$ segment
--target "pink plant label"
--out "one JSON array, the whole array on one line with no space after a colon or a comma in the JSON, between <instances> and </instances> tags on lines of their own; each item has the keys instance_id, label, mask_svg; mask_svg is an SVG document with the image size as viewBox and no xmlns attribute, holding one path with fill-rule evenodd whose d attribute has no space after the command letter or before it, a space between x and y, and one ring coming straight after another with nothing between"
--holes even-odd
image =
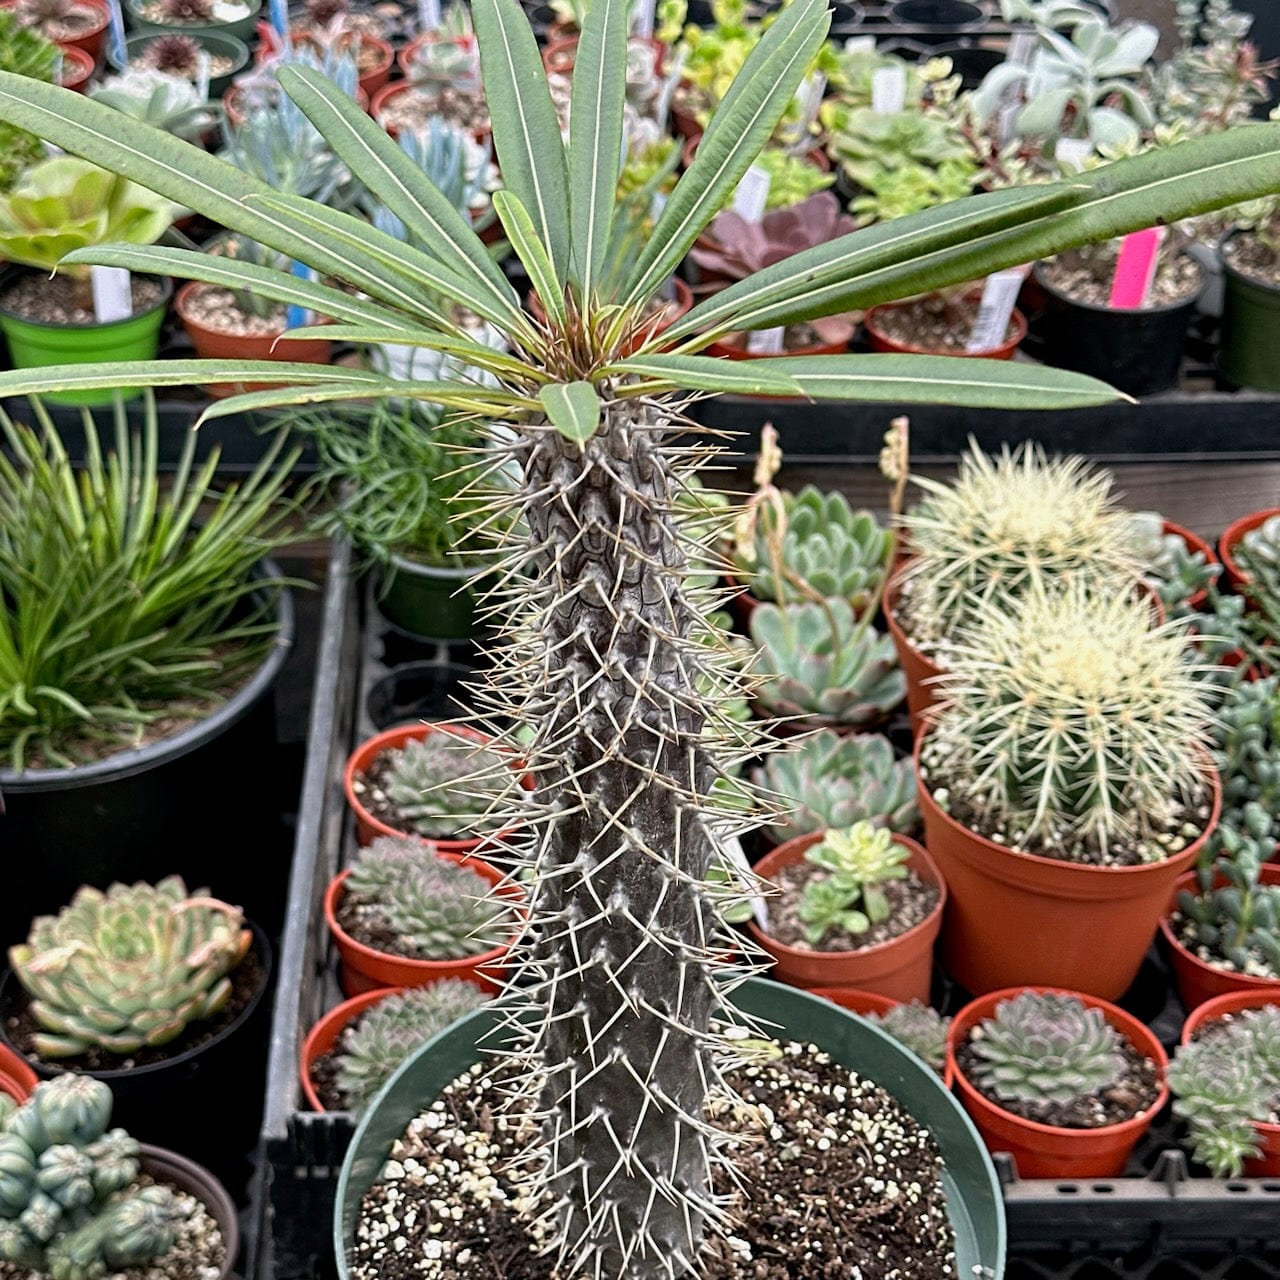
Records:
<instances>
[{"instance_id":1,"label":"pink plant label","mask_svg":"<svg viewBox=\"0 0 1280 1280\"><path fill-rule=\"evenodd\" d=\"M1121 310L1139 309L1147 303L1157 270L1160 250L1167 232L1166 227L1154 227L1124 236L1118 256L1109 301L1110 308Z\"/></svg>"}]
</instances>

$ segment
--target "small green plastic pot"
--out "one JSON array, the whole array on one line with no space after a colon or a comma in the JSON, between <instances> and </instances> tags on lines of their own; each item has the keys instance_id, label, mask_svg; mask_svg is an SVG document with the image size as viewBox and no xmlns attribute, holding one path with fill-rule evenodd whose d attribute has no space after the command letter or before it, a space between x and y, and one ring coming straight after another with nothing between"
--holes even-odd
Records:
<instances>
[{"instance_id":1,"label":"small green plastic pot","mask_svg":"<svg viewBox=\"0 0 1280 1280\"><path fill-rule=\"evenodd\" d=\"M1241 273L1223 256L1224 296L1219 361L1220 373L1235 386L1275 391L1280 387L1280 290ZM1224 249L1232 236L1223 242Z\"/></svg>"},{"instance_id":2,"label":"small green plastic pot","mask_svg":"<svg viewBox=\"0 0 1280 1280\"><path fill-rule=\"evenodd\" d=\"M375 598L379 613L398 630L416 639L447 642L464 641L471 637L475 628L476 591L470 584L475 575L476 569L428 565L393 555L389 567L382 568Z\"/></svg>"},{"instance_id":3,"label":"small green plastic pot","mask_svg":"<svg viewBox=\"0 0 1280 1280\"><path fill-rule=\"evenodd\" d=\"M215 101L223 96L235 77L248 66L251 54L245 40L220 29L201 29L190 34L210 56L230 57L233 64L230 70L222 75L211 77L208 92L209 101ZM109 65L118 71L123 71L129 62L140 55L147 44L168 31L139 31L126 38L124 64L116 57L113 45L108 41L105 57Z\"/></svg>"},{"instance_id":4,"label":"small green plastic pot","mask_svg":"<svg viewBox=\"0 0 1280 1280\"><path fill-rule=\"evenodd\" d=\"M972 1122L935 1073L892 1038L865 1020L809 993L763 979L751 979L734 992L734 1004L751 1018L776 1025L778 1037L817 1045L834 1059L887 1090L937 1141L944 1160L943 1183L956 1241L956 1275L1000 1280L1005 1269L1006 1227L1003 1202L995 1170ZM343 1164L336 1197L332 1239L340 1280L351 1280L348 1259L363 1195L378 1177L392 1145L412 1120L452 1081L481 1058L477 1044L493 1045L502 1001L468 1016L430 1041L406 1061L377 1096L357 1128Z\"/></svg>"},{"instance_id":5,"label":"small green plastic pot","mask_svg":"<svg viewBox=\"0 0 1280 1280\"><path fill-rule=\"evenodd\" d=\"M255 38L258 15L262 7L262 0L248 0L250 11L246 16L227 23L171 22L154 22L143 17L139 11L139 0L125 0L124 9L129 28L134 32L152 36L156 35L175 34L199 37L209 34L230 35L247 44Z\"/></svg>"},{"instance_id":6,"label":"small green plastic pot","mask_svg":"<svg viewBox=\"0 0 1280 1280\"><path fill-rule=\"evenodd\" d=\"M87 364L113 361L153 359L157 355L160 331L172 292L171 282L160 277L163 290L161 298L149 309L128 319L103 324L73 325L32 321L0 307L0 327L8 347L11 365L18 370L65 364ZM41 398L54 405L95 405L111 403L117 393L126 398L139 394L139 387L121 387L110 390L43 394Z\"/></svg>"}]
</instances>

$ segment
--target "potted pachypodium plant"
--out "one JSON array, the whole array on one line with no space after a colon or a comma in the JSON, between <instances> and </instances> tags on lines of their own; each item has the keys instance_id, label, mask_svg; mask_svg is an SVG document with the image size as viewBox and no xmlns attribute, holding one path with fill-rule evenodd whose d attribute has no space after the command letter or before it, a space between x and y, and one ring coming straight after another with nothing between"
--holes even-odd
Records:
<instances>
[{"instance_id":1,"label":"potted pachypodium plant","mask_svg":"<svg viewBox=\"0 0 1280 1280\"><path fill-rule=\"evenodd\" d=\"M799 992L759 982L728 990L718 976L722 946L704 876L725 832L711 800L720 730L715 694L700 690L697 671L717 658L682 580L683 554L670 502L688 455L665 453L670 405L682 389L734 388L762 395L957 401L969 405L1090 403L1110 392L1060 371L910 359L850 356L731 365L696 354L724 333L868 305L877 294L951 284L1092 238L1262 195L1280 182L1278 129L1196 141L1063 184L999 194L904 224L887 240L850 237L810 251L704 301L654 342L628 343L633 325L780 119L828 26L816 0L784 7L752 50L633 267L603 296L596 287L621 155L625 13L616 0L592 0L576 63L575 126L564 151L534 37L513 0L477 0L474 11L505 188L493 202L547 309L547 324L535 327L469 227L407 164L379 127L315 74L289 68L281 82L408 221L435 228L436 255L413 250L331 210L285 195L172 139L110 116L67 92L0 75L0 107L16 123L107 163L129 163L134 177L354 288L355 294L281 273L254 274L256 287L331 315L363 341L412 341L457 351L497 376L498 388L416 384L411 394L506 425L495 443L521 466L522 488L514 497L531 533L516 555L529 574L512 593L518 614L496 675L498 706L535 733L521 748L535 776L529 940L519 949L533 982L510 999L528 1008L532 1073L516 1092L551 1120L529 1128L552 1233L543 1240L570 1276L691 1268L719 1224L711 1177L727 1153L707 1140L708 1095L716 1071L712 1015L763 1017L831 1058L819 1065L845 1088L848 1107L874 1106L883 1144L923 1140L901 1107L925 1118L940 1148L985 1171L948 1188L966 1202L955 1237L933 1189L925 1188L903 1228L918 1267L939 1247L955 1252L954 1267L1002 1269L997 1190L936 1076L880 1033ZM361 1200L373 1208L389 1191L364 1181L387 1157L385 1135L435 1107L413 1144L453 1141L469 1123L467 1084L479 1070L476 1039L496 1027L511 1005L474 1014L407 1062L356 1135L339 1190L334 1252L346 1273L362 1270L356 1236ZM358 370L199 361L0 375L0 394L31 393L62 382L295 380L309 384L225 401L211 413L313 400L405 395L406 385ZM506 330L527 355L518 375L471 345L411 283L420 279ZM162 249L165 271L200 276L212 269L202 255ZM833 1196L831 1234L847 1247L855 1210ZM763 1074L785 1091L790 1055L769 1053ZM441 1220L441 1258L461 1247ZM138 260L128 248L101 252L115 263ZM892 1078L893 1097L866 1082Z\"/></svg>"},{"instance_id":2,"label":"potted pachypodium plant","mask_svg":"<svg viewBox=\"0 0 1280 1280\"><path fill-rule=\"evenodd\" d=\"M507 884L497 870L474 855L448 854L409 837L381 836L360 851L355 860L330 883L324 899L324 913L340 957L343 989L351 997L381 986L416 987L451 977L466 978L490 992L498 989L516 927L515 907L520 895ZM498 887L506 897L489 895Z\"/></svg>"},{"instance_id":3,"label":"potted pachypodium plant","mask_svg":"<svg viewBox=\"0 0 1280 1280\"><path fill-rule=\"evenodd\" d=\"M985 607L951 654L942 697L915 749L926 845L947 879L951 903L942 939L948 970L972 993L1023 983L1057 985L1114 1000L1134 979L1179 877L1191 865L1218 823L1222 791L1209 755L1213 696L1180 622L1156 623L1146 602L1076 580L1053 589L1036 585L1020 600Z\"/></svg>"},{"instance_id":4,"label":"potted pachypodium plant","mask_svg":"<svg viewBox=\"0 0 1280 1280\"><path fill-rule=\"evenodd\" d=\"M1164 1075L1169 1062L1159 1039L1138 1019L1104 1000L1070 991L1034 988L997 990L972 1001L953 1017L947 1035L947 1064L965 1106L992 1151L1008 1151L1014 1158L1022 1178L1111 1177L1122 1173L1129 1154L1169 1096Z\"/></svg>"},{"instance_id":5,"label":"potted pachypodium plant","mask_svg":"<svg viewBox=\"0 0 1280 1280\"><path fill-rule=\"evenodd\" d=\"M240 1238L235 1205L223 1187L206 1169L171 1151L141 1144L122 1127L107 1128L114 1117L112 1092L107 1085L86 1077L67 1076L39 1084L30 1098L4 1118L0 1140L6 1170L0 1204L0 1261L12 1268L60 1280L146 1269L165 1275L191 1271L218 1280L226 1280L234 1271Z\"/></svg>"},{"instance_id":6,"label":"potted pachypodium plant","mask_svg":"<svg viewBox=\"0 0 1280 1280\"><path fill-rule=\"evenodd\" d=\"M171 289L168 280L153 274L136 274L130 279L129 315L100 320L89 267L69 267L54 273L69 248L124 241L150 245L168 230L177 208L171 202L77 157L58 156L35 163L0 200L0 256L28 271L10 270L0 287L0 323L14 367L23 368L55 363L100 361L107 353L154 357ZM109 403L115 391L130 394L128 386L113 390L49 396L54 403Z\"/></svg>"},{"instance_id":7,"label":"potted pachypodium plant","mask_svg":"<svg viewBox=\"0 0 1280 1280\"><path fill-rule=\"evenodd\" d=\"M1280 1171L1280 1009L1274 997L1252 992L1237 992L1221 995L1199 1006L1187 1020L1180 1045L1169 1068L1168 1081L1174 1096L1174 1112L1188 1122L1188 1138L1194 1157L1219 1177L1253 1176L1274 1178Z\"/></svg>"},{"instance_id":8,"label":"potted pachypodium plant","mask_svg":"<svg viewBox=\"0 0 1280 1280\"><path fill-rule=\"evenodd\" d=\"M928 1001L931 983L933 946L942 922L947 890L927 851L910 839L864 821L849 827L798 837L769 852L753 870L777 891L767 899L767 920L747 922L748 931L775 962L775 975L782 981L812 988L851 988L885 995L901 1001Z\"/></svg>"}]
</instances>

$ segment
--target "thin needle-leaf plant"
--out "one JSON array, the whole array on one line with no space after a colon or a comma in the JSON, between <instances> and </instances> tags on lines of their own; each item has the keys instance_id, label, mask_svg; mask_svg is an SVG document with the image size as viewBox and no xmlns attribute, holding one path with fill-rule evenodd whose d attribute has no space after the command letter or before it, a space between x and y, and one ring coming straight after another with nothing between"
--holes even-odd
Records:
<instances>
[{"instance_id":1,"label":"thin needle-leaf plant","mask_svg":"<svg viewBox=\"0 0 1280 1280\"><path fill-rule=\"evenodd\" d=\"M754 45L636 259L615 283L606 277L621 154L627 35L626 0L592 0L576 51L568 143L562 141L536 42L517 0L475 0L472 6L503 189L493 207L546 312L533 319L467 222L371 119L312 70L282 68L279 82L347 166L410 230L407 246L352 216L285 194L200 152L51 87L0 76L0 115L293 258L346 288L173 249L97 249L74 258L244 287L331 318L330 339L415 345L452 354L493 375L495 386L393 381L371 372L287 362L191 361L68 367L0 375L0 394L193 381L288 384L222 401L205 415L360 398L414 397L456 409L491 427L493 468L514 462L523 483L511 501L522 517L504 575L508 621L494 660L488 714L533 729L521 750L533 775L529 928L516 953L525 979L511 999L528 1021L522 1094L542 1124L531 1170L546 1196L545 1239L565 1277L640 1280L696 1273L705 1240L728 1220L711 1180L722 1153L706 1107L728 1045L718 1032L730 993L707 874L736 820L717 811L714 786L740 737L719 706L735 684L730 659L703 641L705 600L685 579L690 550L673 508L714 442L692 436L682 411L690 399L718 392L1028 409L1077 407L1117 398L1099 382L1025 364L879 354L725 362L699 354L726 333L785 325L959 284L1051 253L1280 190L1280 126L1260 124L1119 162L1063 182L979 195L838 238L725 288L656 336L650 304L781 121L831 22L823 0L792 0ZM507 335L509 355L473 342L446 304L467 308Z\"/></svg>"}]
</instances>

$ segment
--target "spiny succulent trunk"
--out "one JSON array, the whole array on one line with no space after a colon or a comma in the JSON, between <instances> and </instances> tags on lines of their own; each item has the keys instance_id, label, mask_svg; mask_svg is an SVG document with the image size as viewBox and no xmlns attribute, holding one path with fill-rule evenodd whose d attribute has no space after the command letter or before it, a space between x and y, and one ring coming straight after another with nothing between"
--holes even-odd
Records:
<instances>
[{"instance_id":1,"label":"spiny succulent trunk","mask_svg":"<svg viewBox=\"0 0 1280 1280\"><path fill-rule=\"evenodd\" d=\"M549 1075L541 1100L552 1187L560 1199L559 1230L568 1274L638 1279L682 1274L698 1254L710 1201L710 1146L700 1130L712 1064L706 1039L713 1001L707 944L711 918L702 887L713 846L694 802L707 788L709 765L698 742L708 710L693 683L689 638L696 616L685 596L681 575L684 557L669 516L672 476L652 423L631 419L626 404L609 406L598 434L582 448L551 432L538 438L527 463L528 487L558 495L528 510L534 545L546 548L537 565L538 582L560 602L547 611L545 694L558 759L539 782L558 807L543 844L535 916L545 933L539 954L548 983L537 1052Z\"/></svg>"}]
</instances>

